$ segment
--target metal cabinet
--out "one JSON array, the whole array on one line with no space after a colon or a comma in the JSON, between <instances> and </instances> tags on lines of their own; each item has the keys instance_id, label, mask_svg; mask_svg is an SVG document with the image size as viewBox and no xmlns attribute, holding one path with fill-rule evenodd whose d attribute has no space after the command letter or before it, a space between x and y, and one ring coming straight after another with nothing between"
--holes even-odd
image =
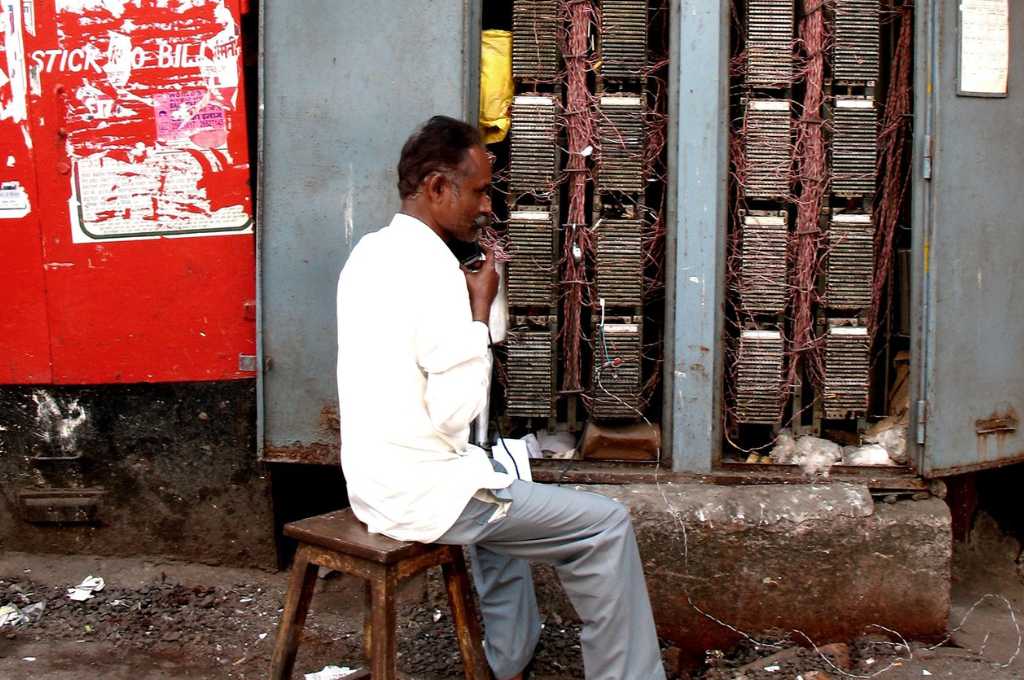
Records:
<instances>
[{"instance_id":1,"label":"metal cabinet","mask_svg":"<svg viewBox=\"0 0 1024 680\"><path fill-rule=\"evenodd\" d=\"M427 13L405 4L382 11L377 2L306 2L299 8L265 3L262 12L261 256L263 376L263 456L266 460L336 462L335 279L352 245L361 235L383 225L397 205L394 168L402 141L415 125L435 112L475 117L479 3L441 3ZM957 12L952 3L918 3L916 38L913 216L912 408L911 437L920 474L936 476L1024 459L1017 417L1024 405L1024 365L1016 356L1024 346L1024 308L1020 303L1024 255L1024 154L1024 68L1012 62L1008 98L988 99L957 96L956 79ZM729 0L688 3L672 1L669 151L670 189L665 361L664 444L676 472L710 471L721 452L723 281L726 224ZM1024 36L1024 13L1013 12L1011 35Z\"/></svg>"},{"instance_id":2,"label":"metal cabinet","mask_svg":"<svg viewBox=\"0 0 1024 680\"><path fill-rule=\"evenodd\" d=\"M912 389L918 400L912 430L917 446L919 471L926 476L940 476L1024 460L1024 439L1017 423L1024 406L1024 302L1024 114L1024 64L1018 59L1020 39L1024 38L1024 12L1010 2L1010 59L1007 97L961 96L958 92L959 3L928 2L921 5L917 19L916 120L914 179L914 329Z\"/></svg>"},{"instance_id":3,"label":"metal cabinet","mask_svg":"<svg viewBox=\"0 0 1024 680\"><path fill-rule=\"evenodd\" d=\"M417 125L436 113L474 119L478 104L479 9L476 2L392 3L386 5L370 0L306 0L300 3L261 2L261 67L260 172L261 178L259 243L262 353L261 456L270 461L337 463L336 317L335 304L337 277L351 249L361 236L385 225L398 207L396 167L402 143Z\"/></svg>"},{"instance_id":4,"label":"metal cabinet","mask_svg":"<svg viewBox=\"0 0 1024 680\"><path fill-rule=\"evenodd\" d=\"M0 5L0 174L0 278L4 291L0 308L0 384L84 384L234 379L255 377L254 252L239 1L142 0L131 3L88 3L4 0Z\"/></svg>"}]
</instances>

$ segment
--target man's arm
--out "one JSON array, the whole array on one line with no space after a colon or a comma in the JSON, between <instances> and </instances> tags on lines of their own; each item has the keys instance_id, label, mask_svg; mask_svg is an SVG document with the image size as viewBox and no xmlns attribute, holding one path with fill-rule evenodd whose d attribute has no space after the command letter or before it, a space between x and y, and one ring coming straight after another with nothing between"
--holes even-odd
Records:
<instances>
[{"instance_id":1,"label":"man's arm","mask_svg":"<svg viewBox=\"0 0 1024 680\"><path fill-rule=\"evenodd\" d=\"M484 250L484 259L473 269L463 269L465 275L473 320L488 324L490 315L490 310L498 289L499 279L491 253Z\"/></svg>"},{"instance_id":2,"label":"man's arm","mask_svg":"<svg viewBox=\"0 0 1024 680\"><path fill-rule=\"evenodd\" d=\"M422 319L417 330L417 361L427 375L427 385L424 397L427 409L434 427L446 435L453 435L464 429L479 413L485 404L490 381L491 365L487 324L491 304L496 293L498 276L489 257L477 271L465 271L466 282L472 321L465 321L465 296L442 300L441 308L448 312Z\"/></svg>"}]
</instances>

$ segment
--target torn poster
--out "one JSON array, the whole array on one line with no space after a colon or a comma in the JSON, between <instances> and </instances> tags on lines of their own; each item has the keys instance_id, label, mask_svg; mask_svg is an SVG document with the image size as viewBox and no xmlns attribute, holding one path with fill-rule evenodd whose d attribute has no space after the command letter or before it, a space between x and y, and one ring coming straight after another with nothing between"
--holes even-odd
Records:
<instances>
[{"instance_id":1,"label":"torn poster","mask_svg":"<svg viewBox=\"0 0 1024 680\"><path fill-rule=\"evenodd\" d=\"M98 153L76 161L73 174L74 180L70 209L74 242L147 237L194 235L228 232L251 232L251 218L240 204L215 208L207 197L206 180L215 171L211 168L226 160L211 151L205 153L163 151L141 161L127 162Z\"/></svg>"},{"instance_id":2,"label":"torn poster","mask_svg":"<svg viewBox=\"0 0 1024 680\"><path fill-rule=\"evenodd\" d=\"M68 207L72 239L74 243L151 238L252 233L251 206L244 99L240 91L241 38L232 0L58 0L54 49L34 49L29 56L34 69L45 80L41 91L59 93L65 160L62 171L68 178Z\"/></svg>"},{"instance_id":3,"label":"torn poster","mask_svg":"<svg viewBox=\"0 0 1024 680\"><path fill-rule=\"evenodd\" d=\"M17 124L23 122L27 115L27 85L24 46L21 21L22 11L20 0L0 0L0 70L0 121L10 120Z\"/></svg>"}]
</instances>

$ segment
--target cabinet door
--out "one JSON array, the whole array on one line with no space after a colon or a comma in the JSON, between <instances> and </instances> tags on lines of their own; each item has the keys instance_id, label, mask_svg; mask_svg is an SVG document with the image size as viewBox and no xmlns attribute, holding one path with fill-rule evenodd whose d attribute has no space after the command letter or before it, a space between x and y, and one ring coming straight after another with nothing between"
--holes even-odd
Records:
<instances>
[{"instance_id":1,"label":"cabinet door","mask_svg":"<svg viewBox=\"0 0 1024 680\"><path fill-rule=\"evenodd\" d=\"M915 198L917 322L917 427L921 471L927 476L940 476L1024 460L1024 441L1018 421L1024 410L1024 203L1024 66L1018 58L1020 41L1024 38L1024 11L1011 1L1008 38L1012 48L1007 96L962 96L959 75L970 64L958 63L960 35L970 40L980 35L973 29L960 30L959 9L987 4L986 13L999 3L921 3L919 15L916 125ZM998 51L1000 40L974 40L973 49ZM984 38L995 38L997 31L981 31ZM995 64L994 53L982 63ZM924 176L930 159L931 178Z\"/></svg>"},{"instance_id":2,"label":"cabinet door","mask_svg":"<svg viewBox=\"0 0 1024 680\"><path fill-rule=\"evenodd\" d=\"M22 2L18 0L0 0L0 290L0 383L48 383L51 379L49 342L39 216L39 198L36 188L34 159L30 134L28 103L28 73L26 68Z\"/></svg>"},{"instance_id":3,"label":"cabinet door","mask_svg":"<svg viewBox=\"0 0 1024 680\"><path fill-rule=\"evenodd\" d=\"M336 315L335 304L337 277L350 251L360 237L385 225L398 207L396 168L402 144L416 126L436 113L474 120L478 109L477 67L480 36L476 2L381 2L374 0L262 2L263 137L262 218L260 225L263 349L272 367L263 378L264 457L270 460L337 463Z\"/></svg>"},{"instance_id":4,"label":"cabinet door","mask_svg":"<svg viewBox=\"0 0 1024 680\"><path fill-rule=\"evenodd\" d=\"M255 256L251 212L238 0L136 0L33 0L33 28L24 32L28 68L30 125L41 202L34 209L40 221L53 383L84 383L209 380L254 376L252 370L241 370L239 355L254 355Z\"/></svg>"}]
</instances>

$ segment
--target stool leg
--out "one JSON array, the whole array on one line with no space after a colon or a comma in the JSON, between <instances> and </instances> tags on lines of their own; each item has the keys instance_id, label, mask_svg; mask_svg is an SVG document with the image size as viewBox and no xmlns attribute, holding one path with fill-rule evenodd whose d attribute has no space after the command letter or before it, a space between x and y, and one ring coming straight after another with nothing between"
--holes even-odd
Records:
<instances>
[{"instance_id":1,"label":"stool leg","mask_svg":"<svg viewBox=\"0 0 1024 680\"><path fill-rule=\"evenodd\" d=\"M451 561L442 565L443 573L459 646L463 662L465 676L467 680L491 680L493 676L487 663L482 644L482 633L479 622L477 607L471 587L461 546L450 546Z\"/></svg>"},{"instance_id":2,"label":"stool leg","mask_svg":"<svg viewBox=\"0 0 1024 680\"><path fill-rule=\"evenodd\" d=\"M290 680L297 653L299 642L314 589L317 575L317 566L309 561L304 546L300 546L293 564L285 604L278 627L271 669L271 680Z\"/></svg>"},{"instance_id":3,"label":"stool leg","mask_svg":"<svg viewBox=\"0 0 1024 680\"><path fill-rule=\"evenodd\" d=\"M371 649L370 660L371 676L373 680L397 680L396 659L396 602L397 576L391 568L384 568L370 580L370 593L371 606L368 614L371 621L370 644Z\"/></svg>"},{"instance_id":4,"label":"stool leg","mask_svg":"<svg viewBox=\"0 0 1024 680\"><path fill-rule=\"evenodd\" d=\"M372 659L373 655L372 638L373 624L372 613L374 608L371 582L368 580L364 582L364 613L363 646L364 654L367 660Z\"/></svg>"}]
</instances>

